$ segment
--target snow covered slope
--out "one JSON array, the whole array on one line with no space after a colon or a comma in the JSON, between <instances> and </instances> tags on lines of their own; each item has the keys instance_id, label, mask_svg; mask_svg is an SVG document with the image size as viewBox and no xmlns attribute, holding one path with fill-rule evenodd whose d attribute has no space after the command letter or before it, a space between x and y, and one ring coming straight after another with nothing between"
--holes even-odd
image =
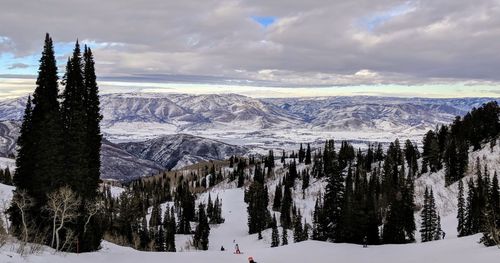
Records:
<instances>
[{"instance_id":1,"label":"snow covered slope","mask_svg":"<svg viewBox=\"0 0 500 263\"><path fill-rule=\"evenodd\" d=\"M142 142L132 142L119 144L122 148L140 158L153 161L168 169L177 168L203 161L214 160L221 160L226 159L233 155L242 156L249 152L245 147L231 145L213 140L186 134L176 134L174 135L168 135L152 139Z\"/></svg>"},{"instance_id":2,"label":"snow covered slope","mask_svg":"<svg viewBox=\"0 0 500 263\"><path fill-rule=\"evenodd\" d=\"M460 263L478 262L485 263L491 263L498 262L499 249L493 247L487 248L477 242L481 235L477 235L461 238L449 238L439 241L401 245L389 245L371 246L365 249L361 245L331 243L315 241L307 241L269 249L265 236L263 241L258 241L256 235L249 236L246 232L246 206L243 200L243 189L225 189L221 186L212 189L212 194L218 193L224 203L222 209L226 222L218 226L211 226L210 245L210 251L195 251L171 253L167 252L141 252L127 247L123 247L107 242L103 242L101 251L78 254L55 254L52 249L46 248L38 254L22 257L15 252L15 245L8 244L0 249L0 262L17 263L25 262L42 263L49 262L53 263L66 262L81 263L92 262L97 263L120 262L124 263L141 262L158 263L162 262L179 263L189 262L222 263L247 262L247 257L251 256L258 262L275 262L298 263L308 262L321 263L339 262L362 263L390 263L394 262L417 263L425 262ZM244 254L238 255L231 253L234 246L233 240L240 245ZM220 249L220 245L224 245L226 249L223 253ZM182 248L182 243L177 243L178 248ZM0 184L0 190L5 188ZM178 242L182 242L177 236ZM206 197L205 193L202 198Z\"/></svg>"}]
</instances>

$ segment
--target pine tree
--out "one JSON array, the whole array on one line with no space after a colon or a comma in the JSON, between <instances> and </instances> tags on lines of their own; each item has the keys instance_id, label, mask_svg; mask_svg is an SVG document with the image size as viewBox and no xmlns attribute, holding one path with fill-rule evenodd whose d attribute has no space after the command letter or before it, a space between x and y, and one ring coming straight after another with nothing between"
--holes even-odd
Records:
<instances>
[{"instance_id":1,"label":"pine tree","mask_svg":"<svg viewBox=\"0 0 500 263\"><path fill-rule=\"evenodd\" d=\"M326 217L324 214L324 210L319 198L316 201L314 210L313 215L313 220L312 239L314 240L325 241L327 240L327 236L328 220L327 222Z\"/></svg>"},{"instance_id":2,"label":"pine tree","mask_svg":"<svg viewBox=\"0 0 500 263\"><path fill-rule=\"evenodd\" d=\"M303 232L302 217L300 211L299 211L296 216L294 222L294 237L293 235L294 243L295 243L303 241Z\"/></svg>"},{"instance_id":3,"label":"pine tree","mask_svg":"<svg viewBox=\"0 0 500 263\"><path fill-rule=\"evenodd\" d=\"M342 229L341 222L342 211L342 207L344 195L343 178L339 169L337 160L329 158L325 158L325 173L327 177L327 186L326 184L324 199L323 204L324 208L324 212L327 217L328 225L328 238L334 241L340 238L340 229ZM334 156L333 147L330 150L325 149L325 154L327 155Z\"/></svg>"},{"instance_id":4,"label":"pine tree","mask_svg":"<svg viewBox=\"0 0 500 263\"><path fill-rule=\"evenodd\" d=\"M430 200L429 201L429 210L430 208L429 215L430 225L431 227L428 234L428 241L436 240L436 236L440 236L440 228L441 230L440 224L440 220L436 210L435 201L433 193L433 192L432 188L429 195Z\"/></svg>"},{"instance_id":5,"label":"pine tree","mask_svg":"<svg viewBox=\"0 0 500 263\"><path fill-rule=\"evenodd\" d=\"M304 219L303 233L302 238L303 241L309 239L309 229L310 227L306 220Z\"/></svg>"},{"instance_id":6,"label":"pine tree","mask_svg":"<svg viewBox=\"0 0 500 263\"><path fill-rule=\"evenodd\" d=\"M437 214L436 225L436 229L434 235L434 240L440 240L441 238L442 232L443 232L441 228L441 219L439 214Z\"/></svg>"},{"instance_id":7,"label":"pine tree","mask_svg":"<svg viewBox=\"0 0 500 263\"><path fill-rule=\"evenodd\" d=\"M465 235L469 235L474 234L478 232L477 224L477 220L475 217L475 211L477 210L476 205L477 207L477 200L476 191L473 180L471 178L468 182L468 194L466 200L465 218L464 231Z\"/></svg>"},{"instance_id":8,"label":"pine tree","mask_svg":"<svg viewBox=\"0 0 500 263\"><path fill-rule=\"evenodd\" d=\"M305 198L305 190L309 187L309 183L310 179L309 170L305 170L307 171L303 172L302 181L302 189L303 195Z\"/></svg>"},{"instance_id":9,"label":"pine tree","mask_svg":"<svg viewBox=\"0 0 500 263\"><path fill-rule=\"evenodd\" d=\"M277 222L275 215L273 215L272 224L271 247L275 247L279 246L279 233L278 229Z\"/></svg>"},{"instance_id":10,"label":"pine tree","mask_svg":"<svg viewBox=\"0 0 500 263\"><path fill-rule=\"evenodd\" d=\"M273 203L273 211L280 211L281 208L282 190L281 184L277 184L275 189L275 193Z\"/></svg>"},{"instance_id":11,"label":"pine tree","mask_svg":"<svg viewBox=\"0 0 500 263\"><path fill-rule=\"evenodd\" d=\"M429 193L427 187L426 187L424 195L424 201L423 208L421 212L421 227L420 231L421 235L421 241L424 242L430 241L429 238L429 232L433 230L431 230L430 213L430 207L429 200L430 202Z\"/></svg>"},{"instance_id":12,"label":"pine tree","mask_svg":"<svg viewBox=\"0 0 500 263\"><path fill-rule=\"evenodd\" d=\"M300 147L298 153L298 154L299 163L302 163L304 161L305 157L305 151L304 151L302 143L300 143Z\"/></svg>"},{"instance_id":13,"label":"pine tree","mask_svg":"<svg viewBox=\"0 0 500 263\"><path fill-rule=\"evenodd\" d=\"M288 232L287 232L288 230L286 228L282 227L282 240L281 244L284 245L288 245Z\"/></svg>"},{"instance_id":14,"label":"pine tree","mask_svg":"<svg viewBox=\"0 0 500 263\"><path fill-rule=\"evenodd\" d=\"M165 251L171 252L175 252L176 251L175 242L176 224L175 219L174 207L171 207L169 212L169 210L168 205L165 211L164 227L165 231ZM170 216L168 215L170 212Z\"/></svg>"},{"instance_id":15,"label":"pine tree","mask_svg":"<svg viewBox=\"0 0 500 263\"><path fill-rule=\"evenodd\" d=\"M159 203L158 202L153 206L149 223L150 228L151 227L156 227L162 224L161 212L161 208Z\"/></svg>"},{"instance_id":16,"label":"pine tree","mask_svg":"<svg viewBox=\"0 0 500 263\"><path fill-rule=\"evenodd\" d=\"M248 220L249 234L259 233L266 228L267 223L267 219L269 212L267 209L268 203L266 190L260 182L254 181L250 187L247 193L248 201L248 205L247 209L248 215Z\"/></svg>"},{"instance_id":17,"label":"pine tree","mask_svg":"<svg viewBox=\"0 0 500 263\"><path fill-rule=\"evenodd\" d=\"M284 187L284 191L283 198L281 204L281 208L280 213L281 211L280 218L281 226L285 228L290 228L291 226L291 219L290 215L292 202L292 196L290 187L289 187L285 185Z\"/></svg>"},{"instance_id":18,"label":"pine tree","mask_svg":"<svg viewBox=\"0 0 500 263\"><path fill-rule=\"evenodd\" d=\"M306 156L305 154L305 159L304 163L307 165L311 164L312 160L311 159L311 150L309 142L307 145Z\"/></svg>"},{"instance_id":19,"label":"pine tree","mask_svg":"<svg viewBox=\"0 0 500 263\"><path fill-rule=\"evenodd\" d=\"M28 96L19 138L17 142L18 147L18 154L16 160L16 168L13 180L17 190L15 190L14 197L18 196L18 191L22 189L27 189L30 185L32 178L31 170L32 172L34 169L34 165L32 161L33 145L33 139L31 134L32 124L32 111L31 96ZM16 206L12 205L9 210L13 230L16 235L20 235L20 212Z\"/></svg>"},{"instance_id":20,"label":"pine tree","mask_svg":"<svg viewBox=\"0 0 500 263\"><path fill-rule=\"evenodd\" d=\"M207 210L206 208L207 216L211 219L213 218L213 214L214 206L211 199L211 194L209 193L207 204Z\"/></svg>"},{"instance_id":21,"label":"pine tree","mask_svg":"<svg viewBox=\"0 0 500 263\"><path fill-rule=\"evenodd\" d=\"M198 224L195 230L195 232L193 238L193 244L197 249L202 250L208 250L209 242L209 237L210 229L205 211L205 208L203 204L200 204L198 210Z\"/></svg>"},{"instance_id":22,"label":"pine tree","mask_svg":"<svg viewBox=\"0 0 500 263\"><path fill-rule=\"evenodd\" d=\"M32 219L34 225L45 227L51 223L45 220L49 218L48 212L43 209L47 199L46 195L64 184L67 173L64 169L64 142L61 117L58 99L59 90L56 61L54 53L52 40L47 33L38 72L35 90L33 96L32 105L28 103L25 112L25 118L22 125L19 145L20 147L19 156L16 162L18 168L14 179L17 188L15 194L24 189L30 197L34 199L34 205L26 211L28 218ZM19 212L13 205L10 210L12 218L14 233L18 233L20 221L13 219L18 218Z\"/></svg>"},{"instance_id":23,"label":"pine tree","mask_svg":"<svg viewBox=\"0 0 500 263\"><path fill-rule=\"evenodd\" d=\"M462 180L459 180L458 185L458 197L457 222L458 220L457 232L459 237L464 236L466 235L465 222L465 206L464 195L463 190L464 192L463 184Z\"/></svg>"}]
</instances>

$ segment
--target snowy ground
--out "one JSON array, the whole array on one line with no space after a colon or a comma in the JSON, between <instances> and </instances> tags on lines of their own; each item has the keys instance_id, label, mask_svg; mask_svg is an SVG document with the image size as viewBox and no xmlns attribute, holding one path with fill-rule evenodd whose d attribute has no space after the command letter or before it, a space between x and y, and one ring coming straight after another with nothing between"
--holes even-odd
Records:
<instances>
[{"instance_id":1,"label":"snowy ground","mask_svg":"<svg viewBox=\"0 0 500 263\"><path fill-rule=\"evenodd\" d=\"M269 231L263 233L264 239L259 241L256 235L247 235L247 218L246 205L243 201L244 189L233 188L232 184L221 184L211 189L211 194L214 201L217 194L222 201L222 211L226 223L219 225L211 225L210 244L209 251L187 251L183 248L190 239L189 235L176 235L177 251L183 250L184 252L173 253L163 252L142 252L126 247L121 247L108 242L103 242L101 251L79 254L54 253L50 248L46 248L38 254L22 257L15 252L15 245L9 243L0 249L0 262L10 263L27 262L39 263L46 262L56 263L63 262L92 262L97 263L122 262L146 262L150 263L161 262L179 263L188 262L220 263L247 262L247 257L252 256L258 262L281 262L294 263L313 262L317 263L326 262L378 263L405 262L475 262L488 263L498 262L500 251L496 247L487 248L477 242L481 235L457 238L455 234L449 234L445 240L425 243L419 243L403 245L391 245L371 246L365 249L358 245L348 244L337 244L314 241L308 241L270 249L270 235ZM452 232L456 225L454 215L443 218L443 230ZM0 185L0 195L6 200L10 199L13 188L5 185ZM237 242L244 255L233 255L234 247ZM209 194L203 193L199 200L205 200ZM292 235L290 231L288 240L292 243ZM227 251L220 251L220 246L224 246ZM114 193L120 189L113 189Z\"/></svg>"},{"instance_id":2,"label":"snowy ground","mask_svg":"<svg viewBox=\"0 0 500 263\"><path fill-rule=\"evenodd\" d=\"M22 257L11 250L11 246L7 245L0 249L0 262L9 263L27 262L40 263L48 262L55 263L63 262L84 263L90 262L101 263L118 262L122 263L133 262L143 262L154 263L159 262L180 263L189 262L224 263L247 262L247 257L252 256L258 263L271 262L301 263L306 262L323 263L338 262L361 263L384 263L399 262L412 263L433 262L452 263L472 262L491 263L498 262L500 250L494 247L487 248L476 242L481 235L476 235L458 239L456 238L419 244L371 246L365 249L358 245L346 244L337 244L314 241L307 241L271 249L272 248L247 247L243 255L236 255L229 251L215 251L178 253L158 252L141 252L126 247L122 247L103 241L103 248L97 252L78 254L55 254L49 248L39 254Z\"/></svg>"},{"instance_id":3,"label":"snowy ground","mask_svg":"<svg viewBox=\"0 0 500 263\"><path fill-rule=\"evenodd\" d=\"M444 188L444 177L441 171L437 173L427 173L418 178L416 184L416 203L420 204L423 189L427 186L434 190L438 210L442 216L442 228L446 233L446 240L400 245L389 245L371 246L367 249L351 244L337 244L313 241L309 241L293 244L293 235L291 231L288 233L290 245L270 249L270 230L263 231L263 240L258 240L257 235L248 235L246 203L243 202L244 190L235 188L235 183L222 183L213 187L206 192L200 195L197 202L206 202L209 192L213 201L218 196L222 201L222 211L225 223L218 225L211 225L209 251L194 251L189 248L190 235L176 235L176 245L178 253L158 252L142 252L126 247L121 247L108 242L103 242L101 251L82 254L56 254L48 247L38 254L22 257L15 252L15 245L11 242L0 248L0 262L35 262L77 262L146 262L150 263L161 262L215 262L220 263L247 262L247 257L252 256L258 262L285 262L289 263L318 262L386 263L397 262L451 262L455 263L468 262L488 263L499 262L500 250L495 247L487 248L478 243L481 234L457 239L456 225L456 185ZM293 192L294 200L306 220L310 222L315 199L324 188L324 181L312 179L311 183L303 197L299 180ZM489 164L492 173L500 168L500 144L491 149L487 147L470 155L470 166L466 180L475 173L474 166L476 157ZM267 181L271 200L274 196L274 187L281 179L284 169L279 161L276 161L275 177ZM8 202L12 196L13 187L0 184L0 203ZM112 187L112 196L117 196L124 190L118 187ZM235 244L239 245L243 255L233 255ZM299 164L298 171L307 167ZM416 212L417 226L420 218ZM167 203L161 205L164 212ZM220 251L221 246L225 247L225 252ZM418 227L415 236L419 239Z\"/></svg>"}]
</instances>

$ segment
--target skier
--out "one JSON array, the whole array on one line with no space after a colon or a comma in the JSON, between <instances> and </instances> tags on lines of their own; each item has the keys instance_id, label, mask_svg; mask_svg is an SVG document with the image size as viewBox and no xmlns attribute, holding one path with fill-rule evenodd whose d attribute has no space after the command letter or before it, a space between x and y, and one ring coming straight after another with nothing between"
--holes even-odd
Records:
<instances>
[{"instance_id":1,"label":"skier","mask_svg":"<svg viewBox=\"0 0 500 263\"><path fill-rule=\"evenodd\" d=\"M239 246L237 243L235 246L235 254L241 254L239 247Z\"/></svg>"},{"instance_id":2,"label":"skier","mask_svg":"<svg viewBox=\"0 0 500 263\"><path fill-rule=\"evenodd\" d=\"M248 259L249 263L257 263L257 262L253 260L253 257L249 257Z\"/></svg>"},{"instance_id":3,"label":"skier","mask_svg":"<svg viewBox=\"0 0 500 263\"><path fill-rule=\"evenodd\" d=\"M225 251L225 249L222 245L221 247L221 251Z\"/></svg>"},{"instance_id":4,"label":"skier","mask_svg":"<svg viewBox=\"0 0 500 263\"><path fill-rule=\"evenodd\" d=\"M442 233L442 239L445 239L446 234L443 230Z\"/></svg>"},{"instance_id":5,"label":"skier","mask_svg":"<svg viewBox=\"0 0 500 263\"><path fill-rule=\"evenodd\" d=\"M363 248L367 248L367 236L364 236L363 241Z\"/></svg>"}]
</instances>

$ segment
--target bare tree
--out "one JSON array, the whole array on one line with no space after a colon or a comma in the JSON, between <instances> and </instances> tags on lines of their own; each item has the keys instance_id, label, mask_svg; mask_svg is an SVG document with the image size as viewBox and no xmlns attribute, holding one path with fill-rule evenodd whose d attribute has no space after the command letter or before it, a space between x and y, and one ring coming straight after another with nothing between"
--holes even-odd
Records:
<instances>
[{"instance_id":1,"label":"bare tree","mask_svg":"<svg viewBox=\"0 0 500 263\"><path fill-rule=\"evenodd\" d=\"M29 197L29 196L25 190L21 190L16 192L14 196L12 201L14 206L16 206L20 213L21 217L21 221L23 229L22 234L22 240L25 245L28 242L29 232L28 224L28 220L26 215L27 209L33 205L33 201L31 197Z\"/></svg>"},{"instance_id":2,"label":"bare tree","mask_svg":"<svg viewBox=\"0 0 500 263\"><path fill-rule=\"evenodd\" d=\"M78 208L80 204L80 200L76 194L67 186L64 186L49 194L48 195L48 200L46 208L52 215L52 235L51 246L54 247L54 241L56 252L63 248L67 246L68 238L72 240L73 236L68 234L63 247L60 246L60 232L65 226L69 222L73 221L78 215Z\"/></svg>"},{"instance_id":3,"label":"bare tree","mask_svg":"<svg viewBox=\"0 0 500 263\"><path fill-rule=\"evenodd\" d=\"M91 220L100 210L103 206L102 200L101 199L97 199L93 202L89 201L85 202L86 217L83 234L85 234L87 230L87 227Z\"/></svg>"},{"instance_id":4,"label":"bare tree","mask_svg":"<svg viewBox=\"0 0 500 263\"><path fill-rule=\"evenodd\" d=\"M9 205L9 201L7 200L2 200L1 207L1 212L3 215L3 221L5 225L5 229L7 233L8 235L9 233L10 226L9 221L7 216L7 212Z\"/></svg>"}]
</instances>

